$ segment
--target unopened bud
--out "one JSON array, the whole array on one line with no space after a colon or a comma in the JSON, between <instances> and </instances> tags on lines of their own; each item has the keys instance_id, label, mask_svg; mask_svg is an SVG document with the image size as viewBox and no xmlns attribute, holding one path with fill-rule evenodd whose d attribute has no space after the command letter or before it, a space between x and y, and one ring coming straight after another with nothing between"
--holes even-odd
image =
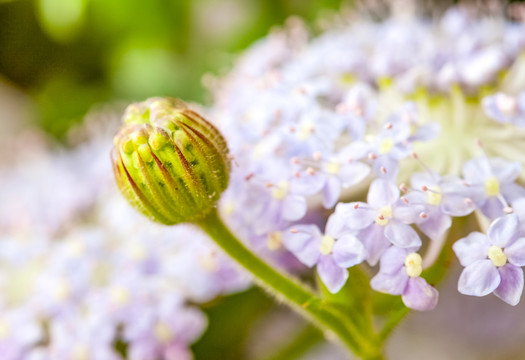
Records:
<instances>
[{"instance_id":1,"label":"unopened bud","mask_svg":"<svg viewBox=\"0 0 525 360\"><path fill-rule=\"evenodd\" d=\"M174 99L152 98L143 102L130 105L123 116L124 126L115 137L115 144L111 154L116 181L121 192L134 207L147 216L158 222L168 225L196 220L205 215L211 210L228 184L230 165L227 146L223 137L215 127L180 101Z\"/></svg>"}]
</instances>

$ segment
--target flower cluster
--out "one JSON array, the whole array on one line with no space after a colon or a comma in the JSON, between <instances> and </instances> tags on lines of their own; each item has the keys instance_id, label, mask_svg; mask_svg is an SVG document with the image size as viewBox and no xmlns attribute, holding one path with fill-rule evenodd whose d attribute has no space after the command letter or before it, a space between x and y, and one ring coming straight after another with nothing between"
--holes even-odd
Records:
<instances>
[{"instance_id":1,"label":"flower cluster","mask_svg":"<svg viewBox=\"0 0 525 360\"><path fill-rule=\"evenodd\" d=\"M329 31L311 42L301 22L291 21L285 30L271 35L245 54L232 72L215 88L216 102L209 117L216 119L235 159L230 187L222 198L221 209L225 220L262 255L272 257L280 266L289 267L282 254L290 251L306 266L315 267L325 286L334 294L343 287L348 277L348 268L365 261L372 267L380 262L379 270L370 285L379 291L401 296L407 306L421 311L436 307L438 292L420 276L434 261L446 241L453 219L474 213L496 223L513 211L513 203L525 197L525 190L521 185L525 142L523 88L525 33L524 25L475 16L457 8L451 8L438 23L399 15L377 25L357 20ZM472 291L487 283L485 278L472 270L460 279L459 292L478 295L495 290ZM513 295L500 296L512 305L523 285L517 274L519 263L512 268ZM496 266L502 275L510 265L500 256ZM426 240L431 244L424 258L419 253ZM358 201L366 187L368 191L367 202ZM499 281L492 270L492 285ZM479 255L490 260L491 252ZM463 265L472 265L460 259Z\"/></svg>"},{"instance_id":2,"label":"flower cluster","mask_svg":"<svg viewBox=\"0 0 525 360\"><path fill-rule=\"evenodd\" d=\"M168 228L151 223L131 209L120 196L111 176L111 169L107 159L111 138L99 133L96 139L67 152L47 151L31 146L26 147L28 153L20 156L19 166L3 169L0 184L2 203L0 222L1 237L0 258L0 353L5 360L48 360L193 359L189 346L197 340L207 327L207 317L195 304L207 302L218 296L245 289L252 281L203 234L190 225ZM116 342L127 343L126 356L116 350Z\"/></svg>"}]
</instances>

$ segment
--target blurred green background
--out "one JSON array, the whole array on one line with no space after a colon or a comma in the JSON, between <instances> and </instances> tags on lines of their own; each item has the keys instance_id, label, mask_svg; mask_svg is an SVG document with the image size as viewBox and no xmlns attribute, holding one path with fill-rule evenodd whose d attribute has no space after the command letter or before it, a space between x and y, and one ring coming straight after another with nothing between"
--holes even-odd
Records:
<instances>
[{"instance_id":1,"label":"blurred green background","mask_svg":"<svg viewBox=\"0 0 525 360\"><path fill-rule=\"evenodd\" d=\"M147 0L0 0L0 81L7 82L28 94L35 104L34 118L38 126L58 139L64 139L69 127L80 120L93 104L116 100L135 101L152 96L172 96L209 105L210 99L200 80L205 73L222 74L230 68L236 55L260 37L266 35L273 26L282 25L290 15L300 16L315 29L314 20L339 9L349 1L342 0Z\"/></svg>"}]
</instances>

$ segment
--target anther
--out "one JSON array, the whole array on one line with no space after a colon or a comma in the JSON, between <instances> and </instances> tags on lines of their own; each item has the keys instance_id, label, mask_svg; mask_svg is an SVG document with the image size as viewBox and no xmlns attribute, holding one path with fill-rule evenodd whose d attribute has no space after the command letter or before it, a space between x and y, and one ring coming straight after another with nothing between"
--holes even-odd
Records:
<instances>
[{"instance_id":1,"label":"anther","mask_svg":"<svg viewBox=\"0 0 525 360\"><path fill-rule=\"evenodd\" d=\"M289 230L290 232L291 233L296 234L300 231L297 229L293 228Z\"/></svg>"},{"instance_id":2,"label":"anther","mask_svg":"<svg viewBox=\"0 0 525 360\"><path fill-rule=\"evenodd\" d=\"M384 167L380 167L380 170L382 174L386 174L387 173L387 169Z\"/></svg>"},{"instance_id":3,"label":"anther","mask_svg":"<svg viewBox=\"0 0 525 360\"><path fill-rule=\"evenodd\" d=\"M506 214L512 214L514 211L512 207L508 206L506 207L504 207L503 210Z\"/></svg>"},{"instance_id":4,"label":"anther","mask_svg":"<svg viewBox=\"0 0 525 360\"><path fill-rule=\"evenodd\" d=\"M400 199L407 204L409 204L409 200L405 197L403 195Z\"/></svg>"},{"instance_id":5,"label":"anther","mask_svg":"<svg viewBox=\"0 0 525 360\"><path fill-rule=\"evenodd\" d=\"M421 188L422 191L427 192L428 191L428 187L425 185L424 184Z\"/></svg>"},{"instance_id":6,"label":"anther","mask_svg":"<svg viewBox=\"0 0 525 360\"><path fill-rule=\"evenodd\" d=\"M358 210L357 209L359 208L359 204L357 203L354 205L354 209Z\"/></svg>"},{"instance_id":7,"label":"anther","mask_svg":"<svg viewBox=\"0 0 525 360\"><path fill-rule=\"evenodd\" d=\"M300 160L296 157L292 157L290 160L290 163L293 165L298 165L300 164Z\"/></svg>"},{"instance_id":8,"label":"anther","mask_svg":"<svg viewBox=\"0 0 525 360\"><path fill-rule=\"evenodd\" d=\"M253 173L248 174L246 177L245 175L245 180L248 181L249 181L256 175Z\"/></svg>"},{"instance_id":9,"label":"anther","mask_svg":"<svg viewBox=\"0 0 525 360\"><path fill-rule=\"evenodd\" d=\"M384 125L384 129L389 130L393 128L393 124L389 122L390 123L388 123Z\"/></svg>"},{"instance_id":10,"label":"anther","mask_svg":"<svg viewBox=\"0 0 525 360\"><path fill-rule=\"evenodd\" d=\"M400 191L405 192L409 191L408 190L407 186L403 183L399 185L399 187Z\"/></svg>"},{"instance_id":11,"label":"anther","mask_svg":"<svg viewBox=\"0 0 525 360\"><path fill-rule=\"evenodd\" d=\"M421 212L419 215L420 218L425 219L429 216L424 212Z\"/></svg>"},{"instance_id":12,"label":"anther","mask_svg":"<svg viewBox=\"0 0 525 360\"><path fill-rule=\"evenodd\" d=\"M373 153L369 153L368 155L368 159L372 160L376 160L377 159L377 155Z\"/></svg>"},{"instance_id":13,"label":"anther","mask_svg":"<svg viewBox=\"0 0 525 360\"><path fill-rule=\"evenodd\" d=\"M322 159L322 155L319 151L315 151L317 152L314 152L312 157L313 157L314 160L318 161Z\"/></svg>"},{"instance_id":14,"label":"anther","mask_svg":"<svg viewBox=\"0 0 525 360\"><path fill-rule=\"evenodd\" d=\"M306 173L310 175L315 175L316 173L314 169L310 167L309 166L306 170Z\"/></svg>"}]
</instances>

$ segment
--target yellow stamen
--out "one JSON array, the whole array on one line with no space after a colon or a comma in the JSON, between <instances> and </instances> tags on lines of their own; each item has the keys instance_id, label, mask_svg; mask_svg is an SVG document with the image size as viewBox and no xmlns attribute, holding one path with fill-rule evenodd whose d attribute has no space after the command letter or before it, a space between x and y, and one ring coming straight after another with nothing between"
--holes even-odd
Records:
<instances>
[{"instance_id":1,"label":"yellow stamen","mask_svg":"<svg viewBox=\"0 0 525 360\"><path fill-rule=\"evenodd\" d=\"M485 186L485 191L488 197L489 196L495 196L499 195L500 191L500 185L498 179L493 176L486 179L484 184Z\"/></svg>"},{"instance_id":2,"label":"yellow stamen","mask_svg":"<svg viewBox=\"0 0 525 360\"><path fill-rule=\"evenodd\" d=\"M320 246L320 250L321 254L325 255L329 255L332 251L333 247L335 243L335 239L329 235L324 235L322 238Z\"/></svg>"},{"instance_id":3,"label":"yellow stamen","mask_svg":"<svg viewBox=\"0 0 525 360\"><path fill-rule=\"evenodd\" d=\"M417 277L421 275L422 271L422 260L421 256L417 253L410 253L405 259L404 265L405 265L406 272L409 277Z\"/></svg>"},{"instance_id":4,"label":"yellow stamen","mask_svg":"<svg viewBox=\"0 0 525 360\"><path fill-rule=\"evenodd\" d=\"M504 266L507 262L507 258L503 251L500 247L494 245L489 248L488 253L488 257L492 262L495 266L499 267Z\"/></svg>"},{"instance_id":5,"label":"yellow stamen","mask_svg":"<svg viewBox=\"0 0 525 360\"><path fill-rule=\"evenodd\" d=\"M276 186L272 189L272 197L277 200L282 200L288 194L289 184L287 181L282 181Z\"/></svg>"}]
</instances>

